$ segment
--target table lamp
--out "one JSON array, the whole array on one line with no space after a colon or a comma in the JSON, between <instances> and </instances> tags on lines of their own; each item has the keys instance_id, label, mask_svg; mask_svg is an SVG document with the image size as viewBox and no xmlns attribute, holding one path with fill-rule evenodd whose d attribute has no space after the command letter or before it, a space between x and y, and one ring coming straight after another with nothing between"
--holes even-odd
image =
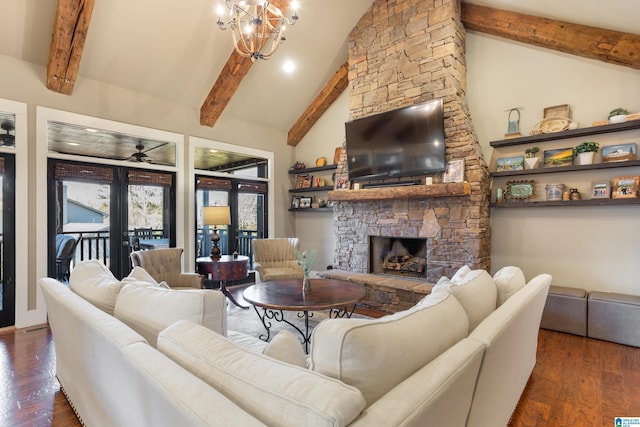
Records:
<instances>
[{"instance_id":1,"label":"table lamp","mask_svg":"<svg viewBox=\"0 0 640 427\"><path fill-rule=\"evenodd\" d=\"M213 244L211 252L211 258L220 258L221 252L217 245L220 238L217 231L217 226L222 225L228 225L231 223L230 218L230 210L229 206L205 206L203 209L203 219L204 225L213 226L213 234L211 238Z\"/></svg>"}]
</instances>

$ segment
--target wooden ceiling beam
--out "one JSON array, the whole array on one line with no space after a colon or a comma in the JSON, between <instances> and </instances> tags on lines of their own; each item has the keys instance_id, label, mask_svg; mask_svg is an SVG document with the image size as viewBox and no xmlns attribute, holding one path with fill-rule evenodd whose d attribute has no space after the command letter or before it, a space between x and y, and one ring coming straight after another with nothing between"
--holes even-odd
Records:
<instances>
[{"instance_id":1,"label":"wooden ceiling beam","mask_svg":"<svg viewBox=\"0 0 640 427\"><path fill-rule=\"evenodd\" d=\"M244 78L248 73L254 63L248 58L244 58L237 53L234 49L202 105L200 111L200 125L213 127L228 104ZM270 2L284 12L289 6L290 0L273 0Z\"/></svg>"},{"instance_id":2,"label":"wooden ceiling beam","mask_svg":"<svg viewBox=\"0 0 640 427\"><path fill-rule=\"evenodd\" d=\"M287 145L296 146L332 104L348 86L348 62L344 62L339 68L328 82L290 129L288 133Z\"/></svg>"},{"instance_id":3,"label":"wooden ceiling beam","mask_svg":"<svg viewBox=\"0 0 640 427\"><path fill-rule=\"evenodd\" d=\"M57 12L52 36L52 40L47 68L46 86L50 90L64 94L71 95L77 78L81 59L94 6L95 0L59 0Z\"/></svg>"},{"instance_id":4,"label":"wooden ceiling beam","mask_svg":"<svg viewBox=\"0 0 640 427\"><path fill-rule=\"evenodd\" d=\"M640 36L635 34L620 32L534 16L466 3L462 3L462 9L461 20L466 29L485 33L545 48L552 49L571 54L637 69L640 69Z\"/></svg>"}]
</instances>

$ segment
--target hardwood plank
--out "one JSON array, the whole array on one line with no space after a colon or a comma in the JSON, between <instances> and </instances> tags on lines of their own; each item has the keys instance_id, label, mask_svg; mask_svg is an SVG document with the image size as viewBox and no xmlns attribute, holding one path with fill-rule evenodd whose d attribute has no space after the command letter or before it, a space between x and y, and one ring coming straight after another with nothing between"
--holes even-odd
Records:
<instances>
[{"instance_id":1,"label":"hardwood plank","mask_svg":"<svg viewBox=\"0 0 640 427\"><path fill-rule=\"evenodd\" d=\"M77 77L90 22L95 0L59 0L47 67L46 85L48 89L67 95L72 93Z\"/></svg>"},{"instance_id":2,"label":"hardwood plank","mask_svg":"<svg viewBox=\"0 0 640 427\"><path fill-rule=\"evenodd\" d=\"M466 3L462 3L461 20L466 29L478 31L513 40L588 58L624 66L640 70L640 35L615 31L555 20Z\"/></svg>"}]
</instances>

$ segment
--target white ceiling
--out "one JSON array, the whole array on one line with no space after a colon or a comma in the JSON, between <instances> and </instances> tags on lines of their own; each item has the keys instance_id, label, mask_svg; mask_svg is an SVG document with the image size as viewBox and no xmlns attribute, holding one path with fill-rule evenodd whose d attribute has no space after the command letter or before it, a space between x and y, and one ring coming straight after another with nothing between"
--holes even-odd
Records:
<instances>
[{"instance_id":1,"label":"white ceiling","mask_svg":"<svg viewBox=\"0 0 640 427\"><path fill-rule=\"evenodd\" d=\"M232 50L231 33L216 28L216 7L223 0L96 0L76 86L83 85L83 79L90 79L186 105L197 113ZM223 117L254 117L256 122L287 131L337 69L347 58L346 37L373 0L300 0L299 22L287 30L287 39L271 60L256 63L223 113ZM46 67L57 5L56 0L1 0L0 54L14 57ZM640 2L632 0L526 0L473 0L472 3L626 32L637 33ZM280 71L284 60L293 60L297 65L296 72L289 76Z\"/></svg>"}]
</instances>

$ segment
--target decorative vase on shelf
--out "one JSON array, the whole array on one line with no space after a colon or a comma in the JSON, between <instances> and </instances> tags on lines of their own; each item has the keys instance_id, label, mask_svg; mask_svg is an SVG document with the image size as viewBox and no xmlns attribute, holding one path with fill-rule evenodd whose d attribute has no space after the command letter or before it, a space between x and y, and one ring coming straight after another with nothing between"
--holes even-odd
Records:
<instances>
[{"instance_id":1,"label":"decorative vase on shelf","mask_svg":"<svg viewBox=\"0 0 640 427\"><path fill-rule=\"evenodd\" d=\"M524 159L525 161L525 165L526 169L534 169L537 167L539 160L539 158L537 157L528 157Z\"/></svg>"}]
</instances>

